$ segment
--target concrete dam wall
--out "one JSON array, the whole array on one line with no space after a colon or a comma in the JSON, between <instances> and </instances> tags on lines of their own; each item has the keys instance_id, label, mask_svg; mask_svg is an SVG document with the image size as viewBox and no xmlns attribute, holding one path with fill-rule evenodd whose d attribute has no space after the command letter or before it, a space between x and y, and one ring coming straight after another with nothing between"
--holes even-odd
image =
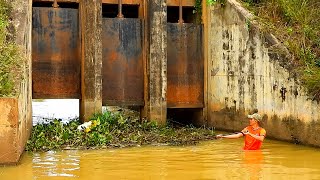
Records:
<instances>
[{"instance_id":1,"label":"concrete dam wall","mask_svg":"<svg viewBox=\"0 0 320 180\"><path fill-rule=\"evenodd\" d=\"M253 16L234 0L230 0L223 6L210 8L207 15L209 19L208 28L208 66L207 70L208 78L208 124L219 129L234 131L238 131L245 127L248 123L246 115L256 109L263 115L263 121L262 125L267 131L267 136L277 139L316 146L320 146L320 139L318 135L320 128L320 107L318 102L310 100L306 90L292 76L288 67L290 59L286 53L286 50L280 42L270 34L261 32L253 19Z\"/></svg>"}]
</instances>

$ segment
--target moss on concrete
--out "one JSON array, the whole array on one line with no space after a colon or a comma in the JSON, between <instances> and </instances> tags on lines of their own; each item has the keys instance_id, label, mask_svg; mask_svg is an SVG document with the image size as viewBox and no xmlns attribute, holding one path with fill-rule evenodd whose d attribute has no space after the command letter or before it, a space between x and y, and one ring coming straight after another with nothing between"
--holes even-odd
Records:
<instances>
[{"instance_id":1,"label":"moss on concrete","mask_svg":"<svg viewBox=\"0 0 320 180\"><path fill-rule=\"evenodd\" d=\"M18 46L14 43L14 28L10 21L10 15L12 8L10 3L4 0L0 0L0 97L6 97L15 96L18 91L19 86L21 78L21 67L22 57L20 54Z\"/></svg>"}]
</instances>

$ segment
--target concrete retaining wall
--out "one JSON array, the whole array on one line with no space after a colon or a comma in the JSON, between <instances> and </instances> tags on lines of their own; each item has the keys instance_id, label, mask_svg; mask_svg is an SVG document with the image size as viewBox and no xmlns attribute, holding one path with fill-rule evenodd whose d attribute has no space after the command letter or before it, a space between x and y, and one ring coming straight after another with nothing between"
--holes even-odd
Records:
<instances>
[{"instance_id":1,"label":"concrete retaining wall","mask_svg":"<svg viewBox=\"0 0 320 180\"><path fill-rule=\"evenodd\" d=\"M320 107L318 102L311 101L305 89L294 79L290 70L290 56L288 56L287 50L270 34L262 33L252 19L253 16L244 9L234 0L230 0L223 6L217 5L208 9L208 60L207 64L208 82L208 125L222 130L237 131L248 125L247 114L257 109L263 117L263 125L267 131L267 136L281 140L291 141L297 143L320 146L320 138L318 134L320 131Z\"/></svg>"},{"instance_id":2,"label":"concrete retaining wall","mask_svg":"<svg viewBox=\"0 0 320 180\"><path fill-rule=\"evenodd\" d=\"M8 98L0 98L0 164L16 163L19 161L20 157L24 150L25 145L31 131L32 125L32 109L31 102L32 104L31 85L31 33L32 1L15 0L11 1L13 8L11 17L13 17L12 22L15 29L15 40L21 49L22 55L26 59L22 65L23 71L22 75L23 79L20 84L20 91L16 97Z\"/></svg>"}]
</instances>

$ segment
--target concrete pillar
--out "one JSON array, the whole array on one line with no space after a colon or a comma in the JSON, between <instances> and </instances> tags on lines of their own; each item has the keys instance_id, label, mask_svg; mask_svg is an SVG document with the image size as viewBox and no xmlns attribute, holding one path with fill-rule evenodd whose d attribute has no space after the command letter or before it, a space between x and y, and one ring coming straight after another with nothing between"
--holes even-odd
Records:
<instances>
[{"instance_id":1,"label":"concrete pillar","mask_svg":"<svg viewBox=\"0 0 320 180\"><path fill-rule=\"evenodd\" d=\"M210 9L210 5L208 5L207 1L202 1L202 21L204 28L203 34L203 38L204 62L204 99L203 118L202 125L208 125L208 35L209 33L208 29L208 25L210 21L210 16L208 16L208 13Z\"/></svg>"},{"instance_id":2,"label":"concrete pillar","mask_svg":"<svg viewBox=\"0 0 320 180\"><path fill-rule=\"evenodd\" d=\"M101 0L80 0L80 18L81 40L81 91L80 114L80 119L83 121L88 121L90 117L93 113L101 112L102 108L102 46L102 4Z\"/></svg>"},{"instance_id":3,"label":"concrete pillar","mask_svg":"<svg viewBox=\"0 0 320 180\"><path fill-rule=\"evenodd\" d=\"M146 90L145 111L147 111L147 115L150 120L158 122L159 125L163 125L166 123L167 109L166 97L167 87L167 22L167 0L149 0L147 4L146 36L149 46L147 56L147 61L146 65L147 67Z\"/></svg>"},{"instance_id":4,"label":"concrete pillar","mask_svg":"<svg viewBox=\"0 0 320 180\"><path fill-rule=\"evenodd\" d=\"M31 78L31 42L32 0L14 0L12 1L8 1L12 7L10 14L11 22L10 26L15 29L11 32L14 32L13 39L19 47L19 56L23 57L21 64L21 72L19 72L21 76L20 82L18 82L15 96L6 98L4 97L0 98L0 164L17 164L22 154L24 151L25 145L29 137L32 127L32 101ZM13 71L10 73L15 73L18 71Z\"/></svg>"}]
</instances>

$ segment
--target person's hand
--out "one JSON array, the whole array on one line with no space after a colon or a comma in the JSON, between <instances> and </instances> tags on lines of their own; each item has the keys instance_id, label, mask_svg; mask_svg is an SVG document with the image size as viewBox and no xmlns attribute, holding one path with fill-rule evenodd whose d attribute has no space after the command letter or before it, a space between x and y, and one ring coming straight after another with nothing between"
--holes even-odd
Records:
<instances>
[{"instance_id":1,"label":"person's hand","mask_svg":"<svg viewBox=\"0 0 320 180\"><path fill-rule=\"evenodd\" d=\"M246 135L250 133L249 132L247 129L245 129L241 132Z\"/></svg>"},{"instance_id":2,"label":"person's hand","mask_svg":"<svg viewBox=\"0 0 320 180\"><path fill-rule=\"evenodd\" d=\"M223 135L222 134L218 134L217 136L216 134L216 138L223 138Z\"/></svg>"}]
</instances>

